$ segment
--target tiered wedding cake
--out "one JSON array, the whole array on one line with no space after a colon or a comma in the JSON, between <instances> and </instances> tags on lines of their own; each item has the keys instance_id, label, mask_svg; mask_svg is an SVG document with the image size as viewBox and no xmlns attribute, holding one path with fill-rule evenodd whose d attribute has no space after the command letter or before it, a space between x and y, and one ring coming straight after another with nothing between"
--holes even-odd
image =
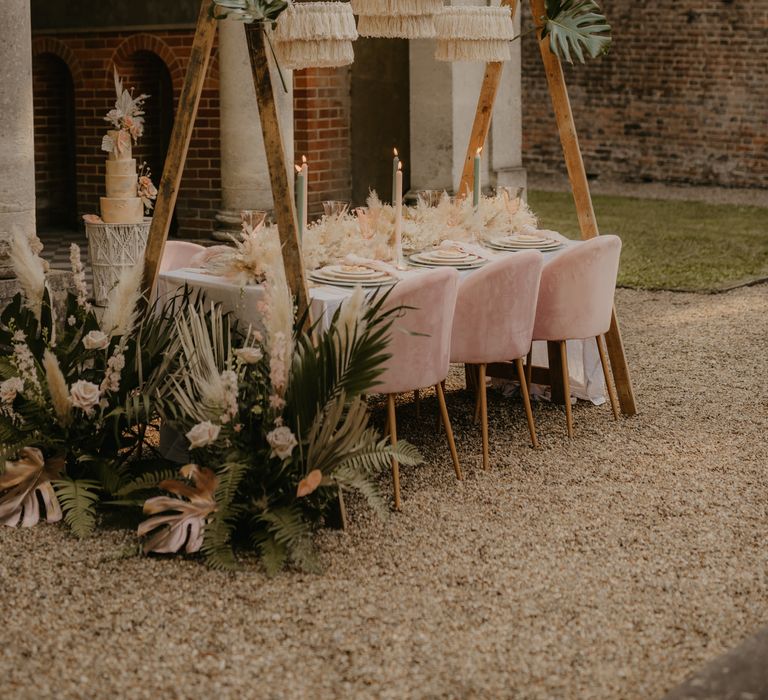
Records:
<instances>
[{"instance_id":1,"label":"tiered wedding cake","mask_svg":"<svg viewBox=\"0 0 768 700\"><path fill-rule=\"evenodd\" d=\"M106 223L134 224L142 222L144 217L144 202L138 195L138 179L136 159L132 157L132 146L130 137L122 147L115 147L110 151L106 163L106 196L100 198L101 218ZM110 130L106 137L116 144L120 144L120 137L124 132Z\"/></svg>"},{"instance_id":2,"label":"tiered wedding cake","mask_svg":"<svg viewBox=\"0 0 768 700\"><path fill-rule=\"evenodd\" d=\"M142 173L137 172L137 162L132 156L132 146L143 134L144 124L143 113L143 105L148 96L143 94L134 98L130 92L124 89L115 67L114 79L117 99L114 107L105 118L113 127L102 140L102 150L108 152L106 164L106 196L100 198L101 218L106 224L138 224L143 222L145 207L150 209L156 192L142 165Z\"/></svg>"}]
</instances>

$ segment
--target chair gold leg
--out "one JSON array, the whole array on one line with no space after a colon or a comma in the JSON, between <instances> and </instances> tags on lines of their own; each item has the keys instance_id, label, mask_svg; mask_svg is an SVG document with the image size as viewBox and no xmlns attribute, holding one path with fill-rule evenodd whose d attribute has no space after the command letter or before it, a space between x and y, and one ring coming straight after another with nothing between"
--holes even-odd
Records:
<instances>
[{"instance_id":1,"label":"chair gold leg","mask_svg":"<svg viewBox=\"0 0 768 700\"><path fill-rule=\"evenodd\" d=\"M530 400L529 387L523 365L522 358L517 358L515 362L520 383L520 390L525 409L527 421L533 448L539 448L534 418Z\"/></svg>"},{"instance_id":2,"label":"chair gold leg","mask_svg":"<svg viewBox=\"0 0 768 700\"><path fill-rule=\"evenodd\" d=\"M481 384L479 366L473 366L476 371L475 375L476 379L475 393L476 393L475 401L474 422L477 426L480 420L481 406L481 386L484 388L486 383Z\"/></svg>"},{"instance_id":3,"label":"chair gold leg","mask_svg":"<svg viewBox=\"0 0 768 700\"><path fill-rule=\"evenodd\" d=\"M395 398L393 394L387 395L388 411L388 427L391 444L396 446L397 442L396 416L395 407ZM399 463L393 456L392 461L392 471L394 494L394 506L396 510L401 510L400 476L399 471Z\"/></svg>"},{"instance_id":4,"label":"chair gold leg","mask_svg":"<svg viewBox=\"0 0 768 700\"><path fill-rule=\"evenodd\" d=\"M532 381L532 344L530 348L526 358L525 373L526 383L529 388Z\"/></svg>"},{"instance_id":5,"label":"chair gold leg","mask_svg":"<svg viewBox=\"0 0 768 700\"><path fill-rule=\"evenodd\" d=\"M479 370L480 388L479 386L480 402L481 425L482 439L482 449L483 469L488 471L489 465L489 448L488 425L486 378L486 365L481 363Z\"/></svg>"},{"instance_id":6,"label":"chair gold leg","mask_svg":"<svg viewBox=\"0 0 768 700\"><path fill-rule=\"evenodd\" d=\"M566 340L559 343L561 364L562 366L563 388L567 427L568 437L573 439L573 426L571 401L569 375Z\"/></svg>"},{"instance_id":7,"label":"chair gold leg","mask_svg":"<svg viewBox=\"0 0 768 700\"><path fill-rule=\"evenodd\" d=\"M443 425L445 429L450 450L456 475L458 480L463 480L463 474L460 466L452 430L446 404L443 388L441 384L437 384L435 387L439 402Z\"/></svg>"},{"instance_id":8,"label":"chair gold leg","mask_svg":"<svg viewBox=\"0 0 768 700\"><path fill-rule=\"evenodd\" d=\"M619 420L619 408L611 371L610 370L604 345L604 341L602 336L597 336L596 340L604 376L605 382L611 405L613 414L615 420Z\"/></svg>"}]
</instances>

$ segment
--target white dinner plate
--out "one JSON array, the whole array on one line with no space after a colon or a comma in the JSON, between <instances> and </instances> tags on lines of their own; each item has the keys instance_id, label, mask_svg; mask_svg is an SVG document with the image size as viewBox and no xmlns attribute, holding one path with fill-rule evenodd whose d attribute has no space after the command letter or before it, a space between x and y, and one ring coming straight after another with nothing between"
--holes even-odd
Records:
<instances>
[{"instance_id":1,"label":"white dinner plate","mask_svg":"<svg viewBox=\"0 0 768 700\"><path fill-rule=\"evenodd\" d=\"M440 263L420 262L412 258L408 261L410 265L415 267L435 269L436 268L450 267L459 270L463 270L476 269L483 266L488 261L480 258L476 259L474 262L463 264L454 264L448 265Z\"/></svg>"},{"instance_id":2,"label":"white dinner plate","mask_svg":"<svg viewBox=\"0 0 768 700\"><path fill-rule=\"evenodd\" d=\"M398 282L397 278L387 275L383 279L365 280L359 280L341 279L322 275L317 272L311 272L308 277L313 282L324 285L342 287L350 287L361 286L365 288L373 288L387 286L392 286Z\"/></svg>"},{"instance_id":3,"label":"white dinner plate","mask_svg":"<svg viewBox=\"0 0 768 700\"><path fill-rule=\"evenodd\" d=\"M476 255L467 255L461 258L455 258L447 259L434 257L426 253L417 253L410 256L410 260L415 263L433 266L455 266L473 265L482 259Z\"/></svg>"}]
</instances>

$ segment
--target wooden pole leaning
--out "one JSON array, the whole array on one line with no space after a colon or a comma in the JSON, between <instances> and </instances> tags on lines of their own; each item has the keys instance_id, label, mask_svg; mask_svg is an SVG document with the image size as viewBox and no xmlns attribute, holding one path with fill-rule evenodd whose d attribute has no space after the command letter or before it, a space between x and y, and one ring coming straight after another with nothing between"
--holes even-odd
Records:
<instances>
[{"instance_id":1,"label":"wooden pole leaning","mask_svg":"<svg viewBox=\"0 0 768 700\"><path fill-rule=\"evenodd\" d=\"M597 224L585 169L576 131L574 120L561 63L557 55L551 52L548 38L541 38L542 18L546 15L545 0L529 0L533 16L538 29L539 45L570 182L575 204L582 237L588 239L600 235ZM622 412L626 415L633 415L637 412L632 383L616 314L614 307L610 330L605 336L617 391Z\"/></svg>"},{"instance_id":2,"label":"wooden pole leaning","mask_svg":"<svg viewBox=\"0 0 768 700\"><path fill-rule=\"evenodd\" d=\"M201 6L191 53L177 108L176 115L161 179L159 184L153 219L150 227L144 261L143 286L145 300L149 298L156 281L165 243L167 239L196 117L216 32L217 22L213 14L213 0L203 0Z\"/></svg>"},{"instance_id":3,"label":"wooden pole leaning","mask_svg":"<svg viewBox=\"0 0 768 700\"><path fill-rule=\"evenodd\" d=\"M501 81L504 65L503 61L487 63L466 155L461 180L456 194L463 197L468 196L472 188L473 178L473 161L478 149L484 147L489 133L494 106ZM517 8L518 0L501 0L501 6L510 6L513 18Z\"/></svg>"},{"instance_id":4,"label":"wooden pole leaning","mask_svg":"<svg viewBox=\"0 0 768 700\"><path fill-rule=\"evenodd\" d=\"M309 294L305 275L292 187L288 177L287 163L277 110L267 52L265 30L261 23L245 24L245 29L251 64L274 202L274 211L280 237L284 267L288 284L298 308L298 314L305 317L305 329L309 328L311 321L308 313L304 313L309 307Z\"/></svg>"}]
</instances>

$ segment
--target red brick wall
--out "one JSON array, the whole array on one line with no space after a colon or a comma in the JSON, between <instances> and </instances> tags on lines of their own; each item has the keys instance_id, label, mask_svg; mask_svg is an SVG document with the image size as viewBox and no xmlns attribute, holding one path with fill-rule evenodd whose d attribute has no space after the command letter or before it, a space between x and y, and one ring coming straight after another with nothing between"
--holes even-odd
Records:
<instances>
[{"instance_id":1,"label":"red brick wall","mask_svg":"<svg viewBox=\"0 0 768 700\"><path fill-rule=\"evenodd\" d=\"M77 204L78 214L99 212L99 198L104 192L104 155L100 149L101 139L108 126L103 117L115 101L112 71L113 63L128 74L127 86L133 86L132 79L136 80L139 91L144 91L142 83L150 86L149 92L155 91L163 84L162 74L172 87L174 106L178 99L193 39L193 30L169 30L149 33L113 32L35 36L33 43L33 56L49 53L58 56L66 63L73 77L75 106ZM177 203L176 214L179 234L186 237L207 237L213 229L214 215L220 205L219 120L218 71L214 53L202 97ZM147 103L147 129L145 138L136 149L137 157L151 161L154 180L158 182L162 171L160 154L163 136L160 132L168 129L168 109L161 106L162 101L170 102L172 97L155 94ZM37 74L34 86L36 101L42 99L46 83L43 74ZM42 173L48 166L42 160L35 165Z\"/></svg>"},{"instance_id":2,"label":"red brick wall","mask_svg":"<svg viewBox=\"0 0 768 700\"><path fill-rule=\"evenodd\" d=\"M309 183L308 202L310 216L322 215L322 201L332 199L349 201L352 195L350 122L351 114L350 87L350 68L332 69L316 68L294 72L294 135L296 162L300 162L302 155L306 155L309 163Z\"/></svg>"},{"instance_id":3,"label":"red brick wall","mask_svg":"<svg viewBox=\"0 0 768 700\"><path fill-rule=\"evenodd\" d=\"M606 179L647 180L744 187L768 187L768 81L765 74L768 51L768 3L764 0L657 0L651 3L634 0L605 0L601 4L613 28L614 44L610 55L584 65L565 66L566 77L588 173ZM565 172L536 40L527 36L523 41L523 144L525 165L533 175ZM528 3L523 3L524 30L531 25Z\"/></svg>"},{"instance_id":4,"label":"red brick wall","mask_svg":"<svg viewBox=\"0 0 768 700\"><path fill-rule=\"evenodd\" d=\"M35 170L38 225L42 227L53 225L70 224L74 223L74 196L75 192L74 173L74 128L72 110L73 104L72 83L66 64L56 56L47 53L36 56L33 62L33 74L36 87L34 103L35 153Z\"/></svg>"}]
</instances>

